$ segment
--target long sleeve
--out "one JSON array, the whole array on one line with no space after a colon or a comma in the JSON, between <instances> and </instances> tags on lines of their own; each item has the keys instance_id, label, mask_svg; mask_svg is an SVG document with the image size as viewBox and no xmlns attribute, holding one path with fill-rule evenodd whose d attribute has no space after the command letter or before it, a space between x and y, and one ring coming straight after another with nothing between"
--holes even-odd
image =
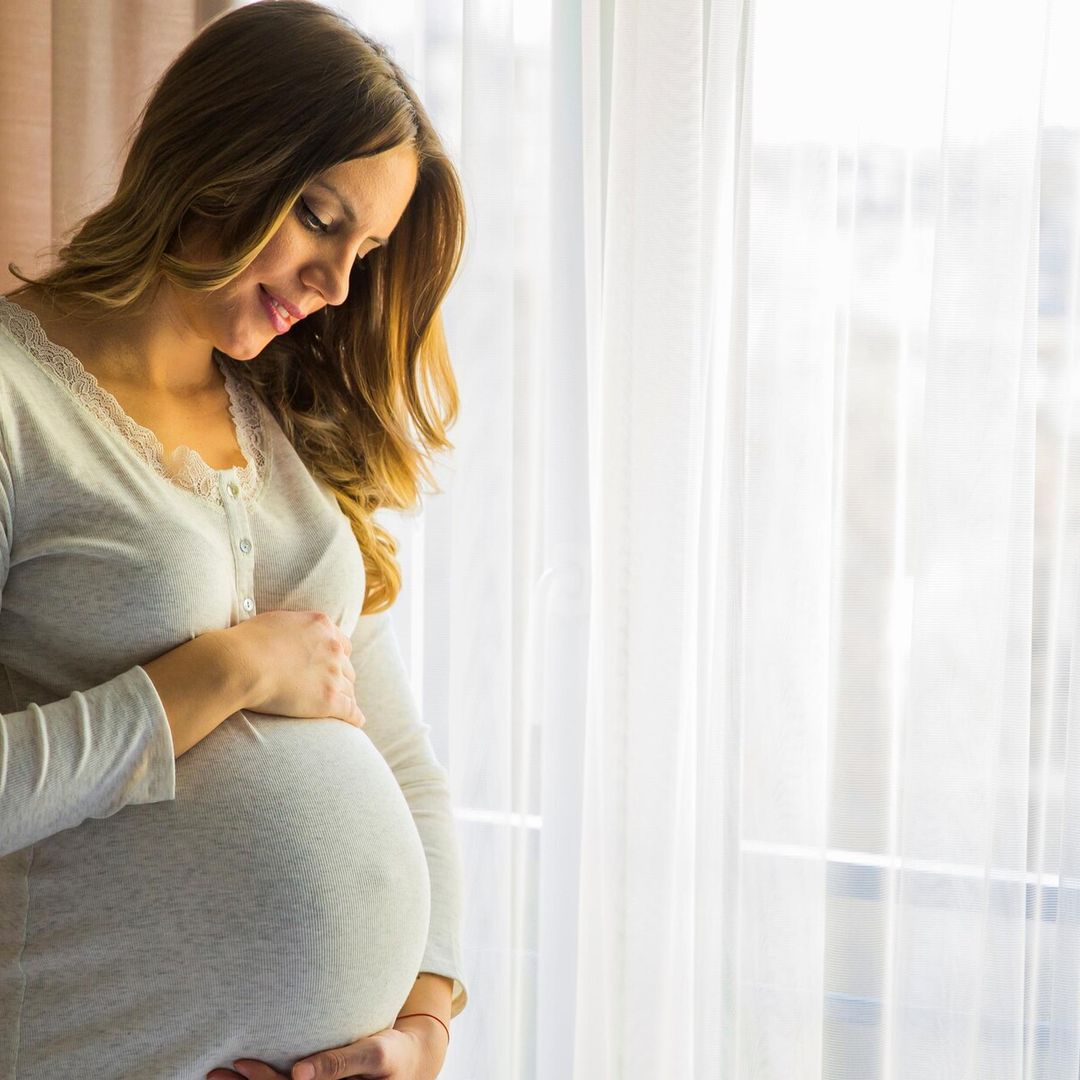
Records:
<instances>
[{"instance_id":1,"label":"long sleeve","mask_svg":"<svg viewBox=\"0 0 1080 1080\"><path fill-rule=\"evenodd\" d=\"M135 666L105 682L43 706L29 704L24 710L0 715L0 857L22 849L35 842L91 818L107 818L126 805L172 799L175 795L175 766L171 733L164 709L152 681L141 666ZM14 494L6 447L0 438L0 609L11 561Z\"/></svg>"},{"instance_id":2,"label":"long sleeve","mask_svg":"<svg viewBox=\"0 0 1080 1080\"><path fill-rule=\"evenodd\" d=\"M152 681L141 666L136 666L106 682L41 707L32 703L24 710L0 715L0 858L90 818L106 818L128 805L168 800L175 798L175 763L170 728Z\"/></svg>"},{"instance_id":3,"label":"long sleeve","mask_svg":"<svg viewBox=\"0 0 1080 1080\"><path fill-rule=\"evenodd\" d=\"M463 889L462 861L453 815L446 769L437 761L428 736L430 726L422 721L388 610L360 617L352 637L353 649L351 659L356 675L356 699L366 718L365 732L388 763L404 793L427 857L431 887L431 912L429 936L420 971L443 975L454 980L450 1017L458 1015L467 1003L460 937Z\"/></svg>"}]
</instances>

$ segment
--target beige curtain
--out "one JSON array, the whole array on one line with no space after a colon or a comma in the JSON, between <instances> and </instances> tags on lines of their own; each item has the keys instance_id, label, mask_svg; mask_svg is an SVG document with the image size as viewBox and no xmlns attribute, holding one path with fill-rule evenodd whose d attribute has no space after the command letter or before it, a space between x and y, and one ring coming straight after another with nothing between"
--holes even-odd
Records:
<instances>
[{"instance_id":1,"label":"beige curtain","mask_svg":"<svg viewBox=\"0 0 1080 1080\"><path fill-rule=\"evenodd\" d=\"M0 31L0 143L6 150L0 159L0 292L6 292L20 284L7 270L9 260L30 274L45 269L51 248L73 224L112 194L118 180L126 141L153 85L173 58L206 22L232 5L225 0L4 0Z\"/></svg>"}]
</instances>

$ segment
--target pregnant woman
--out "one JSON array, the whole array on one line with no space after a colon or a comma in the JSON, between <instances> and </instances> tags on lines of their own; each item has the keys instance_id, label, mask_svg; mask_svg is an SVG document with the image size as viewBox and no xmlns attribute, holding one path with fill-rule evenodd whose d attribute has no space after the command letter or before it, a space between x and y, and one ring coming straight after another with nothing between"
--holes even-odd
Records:
<instances>
[{"instance_id":1,"label":"pregnant woman","mask_svg":"<svg viewBox=\"0 0 1080 1080\"><path fill-rule=\"evenodd\" d=\"M401 584L393 537L372 519L375 509L415 507L430 452L445 448L458 403L439 312L463 250L464 211L460 182L421 103L388 53L336 13L306 0L265 0L229 12L207 25L164 73L139 120L114 197L79 224L46 273L35 279L8 265L24 284L0 299L0 1071L3 1080L171 1080L371 1077L432 1080L446 1057L450 1021L466 1004L459 936L463 879L446 778L415 705L389 614Z\"/></svg>"}]
</instances>

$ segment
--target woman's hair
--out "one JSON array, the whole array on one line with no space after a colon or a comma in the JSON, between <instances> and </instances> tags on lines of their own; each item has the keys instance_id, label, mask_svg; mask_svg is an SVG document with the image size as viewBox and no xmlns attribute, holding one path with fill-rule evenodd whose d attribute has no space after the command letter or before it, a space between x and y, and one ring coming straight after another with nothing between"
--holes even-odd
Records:
<instances>
[{"instance_id":1,"label":"woman's hair","mask_svg":"<svg viewBox=\"0 0 1080 1080\"><path fill-rule=\"evenodd\" d=\"M331 487L359 542L366 573L364 614L389 608L402 586L394 536L372 520L377 507L411 510L419 500L421 479L438 491L426 459L435 450L453 449L445 431L457 419L458 399L439 308L457 270L464 244L465 208L459 177L420 101L386 48L359 31L347 18L309 0L262 0L223 14L206 25L164 72L135 124L117 190L112 199L68 231L49 272L35 279L8 267L22 281L34 285L62 311L136 314L145 310L162 278L187 289L209 292L226 284L245 270L288 216L306 184L337 163L407 145L415 150L419 167L416 188L389 241L353 265L346 302L318 310L269 343L256 359L240 362L213 350L261 396L310 470ZM182 259L181 226L214 232L222 257L211 265Z\"/></svg>"}]
</instances>

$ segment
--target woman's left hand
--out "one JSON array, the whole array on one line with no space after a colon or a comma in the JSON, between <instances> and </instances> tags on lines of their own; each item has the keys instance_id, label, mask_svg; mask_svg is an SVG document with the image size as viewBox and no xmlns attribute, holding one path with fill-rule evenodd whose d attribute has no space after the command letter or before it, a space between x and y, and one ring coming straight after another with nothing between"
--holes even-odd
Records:
<instances>
[{"instance_id":1,"label":"woman's left hand","mask_svg":"<svg viewBox=\"0 0 1080 1080\"><path fill-rule=\"evenodd\" d=\"M239 1076L252 1080L380 1080L435 1080L445 1059L447 1039L442 1027L428 1017L418 1016L397 1020L395 1025L345 1046L328 1049L298 1060L288 1076L257 1059L240 1058L233 1062L233 1069L216 1068L207 1074L207 1080L236 1080ZM312 1073L303 1072L303 1065L311 1065Z\"/></svg>"}]
</instances>

